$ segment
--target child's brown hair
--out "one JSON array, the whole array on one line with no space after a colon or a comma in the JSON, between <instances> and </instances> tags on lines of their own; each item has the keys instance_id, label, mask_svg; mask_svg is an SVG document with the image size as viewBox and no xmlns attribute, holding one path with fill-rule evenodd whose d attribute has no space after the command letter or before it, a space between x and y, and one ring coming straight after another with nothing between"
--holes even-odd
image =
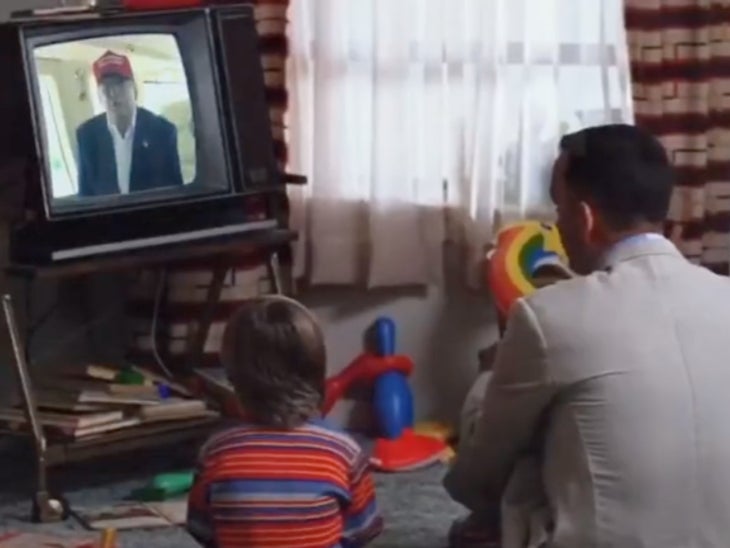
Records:
<instances>
[{"instance_id":1,"label":"child's brown hair","mask_svg":"<svg viewBox=\"0 0 730 548\"><path fill-rule=\"evenodd\" d=\"M318 415L324 396L326 368L326 354L322 332L313 315L300 303L283 296L267 296L248 300L230 318L224 332L221 357L227 373L245 410L253 420L263 425L280 428L293 428Z\"/></svg>"}]
</instances>

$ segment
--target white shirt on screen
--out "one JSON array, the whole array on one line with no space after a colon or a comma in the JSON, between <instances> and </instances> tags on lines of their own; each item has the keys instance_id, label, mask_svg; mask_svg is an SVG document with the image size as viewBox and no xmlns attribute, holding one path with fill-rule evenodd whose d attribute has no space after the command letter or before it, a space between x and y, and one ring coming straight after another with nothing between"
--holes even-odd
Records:
<instances>
[{"instance_id":1,"label":"white shirt on screen","mask_svg":"<svg viewBox=\"0 0 730 548\"><path fill-rule=\"evenodd\" d=\"M129 193L130 185L130 179L133 151L134 135L136 123L137 112L135 108L133 115L131 124L123 136L118 128L107 118L108 125L112 138L115 156L118 186L121 194L125 194Z\"/></svg>"}]
</instances>

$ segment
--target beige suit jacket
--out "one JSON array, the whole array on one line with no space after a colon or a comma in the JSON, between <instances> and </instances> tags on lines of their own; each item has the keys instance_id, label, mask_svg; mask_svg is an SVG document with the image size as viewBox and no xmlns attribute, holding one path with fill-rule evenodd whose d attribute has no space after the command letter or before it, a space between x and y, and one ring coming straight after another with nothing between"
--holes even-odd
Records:
<instances>
[{"instance_id":1,"label":"beige suit jacket","mask_svg":"<svg viewBox=\"0 0 730 548\"><path fill-rule=\"evenodd\" d=\"M620 247L606 259L606 268L589 276L558 283L518 302L513 309L471 442L462 447L444 483L453 498L475 511L488 511L499 498L519 457L536 450L541 458L544 489L555 523L551 546L565 548L730 548L730 281L686 261L668 240L654 239Z\"/></svg>"}]
</instances>

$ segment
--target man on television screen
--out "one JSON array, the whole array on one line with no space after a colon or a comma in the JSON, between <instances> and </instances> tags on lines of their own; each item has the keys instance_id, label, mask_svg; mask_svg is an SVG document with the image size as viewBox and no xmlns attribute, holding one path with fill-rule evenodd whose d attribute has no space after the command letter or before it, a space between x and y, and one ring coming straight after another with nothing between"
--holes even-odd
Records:
<instances>
[{"instance_id":1,"label":"man on television screen","mask_svg":"<svg viewBox=\"0 0 730 548\"><path fill-rule=\"evenodd\" d=\"M125 194L146 190L183 185L177 142L177 129L171 122L137 105L137 90L131 65L128 57L107 50L93 65L93 72L100 91L101 100L106 112L89 119L77 128L79 167L78 192L80 196L91 196Z\"/></svg>"}]
</instances>

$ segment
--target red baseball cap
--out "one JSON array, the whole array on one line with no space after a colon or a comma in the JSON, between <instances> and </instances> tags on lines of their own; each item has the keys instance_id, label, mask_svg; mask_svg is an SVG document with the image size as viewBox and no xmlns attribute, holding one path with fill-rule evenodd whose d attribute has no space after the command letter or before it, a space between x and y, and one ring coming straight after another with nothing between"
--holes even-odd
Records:
<instances>
[{"instance_id":1,"label":"red baseball cap","mask_svg":"<svg viewBox=\"0 0 730 548\"><path fill-rule=\"evenodd\" d=\"M94 62L93 67L93 72L98 83L103 78L107 76L114 75L129 79L133 79L133 74L131 64L128 57L123 55L118 54L111 51L106 51L101 57Z\"/></svg>"}]
</instances>

